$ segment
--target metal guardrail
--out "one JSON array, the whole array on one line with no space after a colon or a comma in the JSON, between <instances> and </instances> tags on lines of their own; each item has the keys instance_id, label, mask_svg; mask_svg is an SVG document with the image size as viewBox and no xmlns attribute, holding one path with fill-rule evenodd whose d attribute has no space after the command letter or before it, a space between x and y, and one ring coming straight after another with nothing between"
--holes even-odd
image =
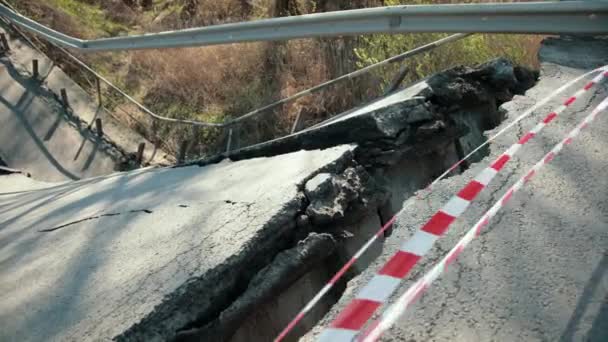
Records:
<instances>
[{"instance_id":1,"label":"metal guardrail","mask_svg":"<svg viewBox=\"0 0 608 342\"><path fill-rule=\"evenodd\" d=\"M242 121L266 112L277 107L326 88L341 81L354 78L386 64L397 62L465 37L471 33L459 33L422 46L305 90L233 119L217 123L172 118L158 115L130 96L65 49L66 47L89 51L196 46L257 40L270 40L379 32L448 32L458 27L460 32L479 32L608 33L608 2L577 1L530 3L519 3L397 6L333 12L222 25L145 35L88 40L82 40L62 34L21 15L3 0L0 0L0 15L13 24L35 33L53 44L69 58L95 77L101 105L100 81L104 83L153 119L176 124L229 129L227 150L231 150L234 126ZM292 127L291 134L298 129L301 118L298 114ZM390 88L394 89L400 77L396 77ZM400 72L401 77L406 70L402 68Z\"/></svg>"},{"instance_id":2,"label":"metal guardrail","mask_svg":"<svg viewBox=\"0 0 608 342\"><path fill-rule=\"evenodd\" d=\"M424 45L347 74L341 76L272 103L263 107L256 109L236 118L220 123L215 123L171 118L159 115L155 113L122 90L63 47L51 41L52 44L67 57L95 78L95 85L90 84L91 88L96 88L100 107L103 103L100 83L104 83L111 89L135 106L144 113L156 120L170 123L204 127L229 128L228 139L226 150L231 151L234 133L234 125L246 119L268 112L273 109L302 97L310 95L342 81L349 80L367 73L377 68L393 63L398 63L410 57L427 52L433 49L449 43L457 41L471 35L459 33L438 40ZM299 114L293 123L291 133L294 133L298 127L302 118ZM17 30L20 35L31 45L42 53L26 34ZM8 8L21 17L21 15L7 3L3 0L0 0L0 8L3 4ZM394 90L397 82L393 82L389 88ZM15 23L9 18L4 17L8 23ZM130 113L125 113L133 119L137 121ZM403 67L399 73L406 71ZM187 145L182 144L182 147L187 147ZM181 150L178 154L183 154ZM395 81L398 81L398 76Z\"/></svg>"},{"instance_id":3,"label":"metal guardrail","mask_svg":"<svg viewBox=\"0 0 608 342\"><path fill-rule=\"evenodd\" d=\"M452 42L453 42L464 38L472 34L466 34L458 33L424 45L365 67L350 73L341 76L332 80L325 82L313 87L299 92L293 95L245 114L237 118L225 123L225 125L229 125L233 124L260 113L279 106L315 92L324 89L341 81L348 80L365 74L379 67L393 63L400 62L410 57L426 52L443 45ZM293 126L297 127L297 122Z\"/></svg>"},{"instance_id":4,"label":"metal guardrail","mask_svg":"<svg viewBox=\"0 0 608 342\"><path fill-rule=\"evenodd\" d=\"M88 51L101 51L198 46L256 41L268 41L327 36L356 35L374 33L417 33L421 32L462 33L479 33L598 34L608 34L608 1L547 1L527 3L497 3L396 6L340 11L261 20L149 34L89 40L78 39L53 30L19 14L4 6L0 6L0 14L24 28L43 36L49 41L67 48L72 48Z\"/></svg>"}]
</instances>

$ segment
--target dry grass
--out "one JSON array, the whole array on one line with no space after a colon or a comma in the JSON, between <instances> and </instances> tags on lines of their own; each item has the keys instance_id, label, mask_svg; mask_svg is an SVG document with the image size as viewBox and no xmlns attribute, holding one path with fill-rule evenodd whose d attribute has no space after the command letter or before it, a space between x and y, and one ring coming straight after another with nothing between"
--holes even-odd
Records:
<instances>
[{"instance_id":1,"label":"dry grass","mask_svg":"<svg viewBox=\"0 0 608 342\"><path fill-rule=\"evenodd\" d=\"M237 46L219 46L207 48L197 48L162 50L139 51L132 54L130 73L150 75L147 86L146 102L153 106L168 100L172 100L185 104L189 107L198 107L202 113L207 108L219 105L223 107L227 106L235 93L255 83L260 76L257 72L261 62L265 59L266 51L264 44L249 44Z\"/></svg>"},{"instance_id":2,"label":"dry grass","mask_svg":"<svg viewBox=\"0 0 608 342\"><path fill-rule=\"evenodd\" d=\"M410 46L392 38L383 38L375 49L373 38L304 39L285 42L244 44L183 49L149 50L118 54L87 55L83 56L99 70L159 114L174 117L219 122L232 118L350 71L376 57L380 59L405 50ZM121 0L50 0L55 6L35 0L13 0L20 10L62 32L79 37L103 36L123 25L136 32L174 29L256 19L273 16L394 3L398 0L315 1L307 0L292 0L279 6L278 0L190 0L154 1L150 9L144 10L137 6L128 6ZM377 74L364 77L332 87L315 95L302 98L260 118L250 120L242 126L241 144L255 143L288 132L295 116L301 113L309 124L325 119L332 114L349 108L378 94L384 77ZM160 125L156 132L164 139L167 150L176 151L181 139L192 137L196 140L195 148L205 154L216 152L225 143L226 135L216 130L192 130L183 126ZM511 37L507 45L505 39L482 39L475 42L485 50L514 57L517 61L537 67L536 55L541 37L527 36ZM473 58L461 53L461 59L454 59L449 49L441 48L432 57L418 59L416 68L420 75L442 69L456 63L473 63L490 56L483 51ZM95 25L88 27L74 13L74 3L86 3L86 15L94 19ZM372 58L365 61L355 55L355 48L366 49ZM138 124L138 129L152 135L152 129ZM127 105L121 105L120 109L133 110ZM415 0L406 2L425 2Z\"/></svg>"},{"instance_id":3,"label":"dry grass","mask_svg":"<svg viewBox=\"0 0 608 342\"><path fill-rule=\"evenodd\" d=\"M64 11L58 10L50 4L32 0L27 0L11 1L7 1L18 10L25 11L28 15L44 24L53 28L65 34L82 38L86 38L87 32L83 30L74 18Z\"/></svg>"}]
</instances>

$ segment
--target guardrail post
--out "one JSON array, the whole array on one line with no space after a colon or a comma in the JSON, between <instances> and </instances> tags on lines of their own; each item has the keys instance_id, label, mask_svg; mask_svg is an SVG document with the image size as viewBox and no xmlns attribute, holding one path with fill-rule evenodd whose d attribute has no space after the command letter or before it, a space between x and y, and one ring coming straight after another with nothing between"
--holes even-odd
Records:
<instances>
[{"instance_id":1,"label":"guardrail post","mask_svg":"<svg viewBox=\"0 0 608 342\"><path fill-rule=\"evenodd\" d=\"M302 113L302 109L300 109L297 115L291 130L291 134L292 134L300 130L301 118Z\"/></svg>"},{"instance_id":2,"label":"guardrail post","mask_svg":"<svg viewBox=\"0 0 608 342\"><path fill-rule=\"evenodd\" d=\"M229 153L231 151L232 145L233 132L233 128L232 127L229 129L228 138L226 149L226 153Z\"/></svg>"},{"instance_id":3,"label":"guardrail post","mask_svg":"<svg viewBox=\"0 0 608 342\"><path fill-rule=\"evenodd\" d=\"M139 144L137 152L136 157L137 164L141 165L143 160L143 155L145 148L145 143L143 142Z\"/></svg>"},{"instance_id":4,"label":"guardrail post","mask_svg":"<svg viewBox=\"0 0 608 342\"><path fill-rule=\"evenodd\" d=\"M69 106L69 103L67 93L65 88L62 88L60 91L62 102L63 105L66 110Z\"/></svg>"},{"instance_id":5,"label":"guardrail post","mask_svg":"<svg viewBox=\"0 0 608 342\"><path fill-rule=\"evenodd\" d=\"M234 130L232 140L232 144L231 149L234 150L239 149L241 146L241 140L240 142L241 134L241 124L236 124L234 128Z\"/></svg>"},{"instance_id":6,"label":"guardrail post","mask_svg":"<svg viewBox=\"0 0 608 342\"><path fill-rule=\"evenodd\" d=\"M388 87L384 89L384 95L387 95L398 89L400 84L401 84L407 75L409 71L409 68L405 65L401 67L399 71L392 80Z\"/></svg>"},{"instance_id":7,"label":"guardrail post","mask_svg":"<svg viewBox=\"0 0 608 342\"><path fill-rule=\"evenodd\" d=\"M102 98L101 87L100 80L97 76L96 78L96 85L98 97L98 101L100 108L102 105Z\"/></svg>"},{"instance_id":8,"label":"guardrail post","mask_svg":"<svg viewBox=\"0 0 608 342\"><path fill-rule=\"evenodd\" d=\"M32 62L32 75L33 79L38 79L39 77L39 63L38 59L33 59Z\"/></svg>"},{"instance_id":9,"label":"guardrail post","mask_svg":"<svg viewBox=\"0 0 608 342\"><path fill-rule=\"evenodd\" d=\"M181 143L179 148L177 161L179 165L180 164L183 163L186 157L187 151L189 145L189 141L187 140L183 140Z\"/></svg>"},{"instance_id":10,"label":"guardrail post","mask_svg":"<svg viewBox=\"0 0 608 342\"><path fill-rule=\"evenodd\" d=\"M200 157L200 148L196 151L195 148L200 142L200 127L195 125L194 124L191 128L192 132L191 133L192 138L191 139L188 149L191 155L194 154L194 158L196 158Z\"/></svg>"},{"instance_id":11,"label":"guardrail post","mask_svg":"<svg viewBox=\"0 0 608 342\"><path fill-rule=\"evenodd\" d=\"M5 34L4 33L0 33L0 39L2 43L2 47L5 53L6 52L10 52L10 46L7 39Z\"/></svg>"},{"instance_id":12,"label":"guardrail post","mask_svg":"<svg viewBox=\"0 0 608 342\"><path fill-rule=\"evenodd\" d=\"M95 122L97 134L100 137L104 136L103 135L103 131L102 122L101 118L97 118L96 120L95 118Z\"/></svg>"}]
</instances>

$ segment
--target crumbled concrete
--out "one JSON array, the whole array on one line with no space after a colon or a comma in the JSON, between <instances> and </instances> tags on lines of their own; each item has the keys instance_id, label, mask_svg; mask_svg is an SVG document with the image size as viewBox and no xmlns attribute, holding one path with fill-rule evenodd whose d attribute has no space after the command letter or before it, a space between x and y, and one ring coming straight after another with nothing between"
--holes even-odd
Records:
<instances>
[{"instance_id":1,"label":"crumbled concrete","mask_svg":"<svg viewBox=\"0 0 608 342\"><path fill-rule=\"evenodd\" d=\"M403 159L405 155L413 151L418 155L428 154L445 148L446 143L453 144L455 139L460 139L465 147L475 144L470 139L479 139L479 132L471 132L471 128L482 126L484 130L493 128L500 122L503 115L499 111L499 106L510 99L516 94L521 94L534 84L539 74L522 67L515 66L508 60L500 58L476 67L456 67L437 74L408 88L379 99L368 104L344 113L314 127L289 136L231 152L229 159L234 160L242 160L254 157L269 156L305 149L314 149L350 143L360 144L357 161L367 168L374 168L376 164L393 165ZM199 165L204 165L222 160L223 156L195 162Z\"/></svg>"},{"instance_id":2,"label":"crumbled concrete","mask_svg":"<svg viewBox=\"0 0 608 342\"><path fill-rule=\"evenodd\" d=\"M342 175L331 175L324 173L318 175L306 183L305 189L305 193L310 202L306 210L307 215L314 225L319 226L323 226L344 218L347 210L353 201L358 198L365 199L361 195L365 188L359 173L352 168L347 168ZM363 169L359 172L365 172Z\"/></svg>"},{"instance_id":3,"label":"crumbled concrete","mask_svg":"<svg viewBox=\"0 0 608 342\"><path fill-rule=\"evenodd\" d=\"M122 341L152 341L213 336L213 340L243 341L254 321L262 320L265 334L274 333L302 307L275 301L278 296L290 303L304 303L321 285L391 216L399 203L458 158L454 140L460 139L466 151L481 137L481 131L500 122L498 106L523 87L525 77L533 74L500 59L475 68L457 68L335 118L313 130L235 152L228 160L219 158L173 169L145 170L53 186L42 190L0 196L0 205L8 209L0 213L0 241L6 241L8 247L0 250L0 258L6 267L0 268L0 322L8 324L0 330L0 339L19 340L113 338ZM345 281L357 275L382 252L384 240L380 239L306 321L305 329L311 327L341 295ZM281 320L260 316L281 312ZM444 97L454 97L454 103L441 102ZM453 92L467 93L459 98Z\"/></svg>"},{"instance_id":4,"label":"crumbled concrete","mask_svg":"<svg viewBox=\"0 0 608 342\"><path fill-rule=\"evenodd\" d=\"M245 293L220 314L218 318L203 327L182 331L178 335L175 341L194 341L207 340L220 341L229 340L235 334L247 315L256 310L260 306L280 293L284 292L288 286L292 284L333 253L337 243L331 234L317 234L313 233L305 239L298 243L296 247L280 252L270 264L258 272L251 280Z\"/></svg>"},{"instance_id":5,"label":"crumbled concrete","mask_svg":"<svg viewBox=\"0 0 608 342\"><path fill-rule=\"evenodd\" d=\"M462 138L461 150L470 151L474 142L484 140L482 131L500 122L503 116L497 106L514 93L526 87L535 76L532 72L522 71L521 81L515 74L516 67L503 60L496 60L478 68L459 68L448 71L444 80L448 85L465 86L477 95L462 98L449 108L437 102L425 101L419 96L412 98L412 94L425 94L426 98L432 99L442 91L438 82L431 80L435 88L415 86L411 88L365 107L342 115L328 123L323 140L314 130L251 148L244 153L237 151L230 159L247 158L256 153L275 155L294 147L294 141L309 144L336 143L331 136L336 139L355 140L358 144L351 163L343 166L341 172L321 172L304 182L302 188L307 206L296 218L299 239L304 239L309 232L330 232L339 242L334 253L278 295L256 304L256 308L247 315L239 310L238 318L244 320L238 324L232 319L230 327L240 327L234 335L227 334L221 318L196 322L187 331L188 336L213 336L217 340L245 341L252 336L265 340L273 338L315 293L334 272L354 254L399 207L404 198L428 183L433 175L443 171L458 159L454 139ZM342 292L344 282L362 272L383 250L383 240L379 239L364 256L359 259L332 293L322 300L316 310L307 317L290 337L292 339L310 329L327 308L332 305ZM366 137L360 138L357 134L347 135L357 127L362 132L369 127ZM250 290L243 292L240 298L251 298ZM492 96L493 91L500 92L500 97Z\"/></svg>"},{"instance_id":6,"label":"crumbled concrete","mask_svg":"<svg viewBox=\"0 0 608 342\"><path fill-rule=\"evenodd\" d=\"M523 341L583 341L602 342L608 340L608 287L606 247L608 242L608 179L605 175L605 167L608 162L608 123L605 112L587 129L509 202L490 223L489 228L469 246L427 292L383 337L381 341L436 341L440 342ZM488 155L465 172L439 182L432 193L407 198L399 205L405 209L398 217L393 236L385 241L383 252L365 271L349 282L343 296L312 332L303 337L300 341L315 341L320 333L345 307L408 238L456 193L496 158L572 94L589 82L589 77L557 96L526 119L521 121L491 144ZM540 159L608 95L608 87L605 82L583 96L532 140L526 144L419 263L396 291L400 295L446 254L464 234L507 190L512 184ZM486 134L493 134L510 123L523 112L569 81L592 69L608 63L606 39L574 43L569 39L550 39L541 48L540 57L551 55L550 61L542 61L542 73L537 85L503 105L506 121ZM389 299L389 304L395 303L396 295ZM578 46L578 51L571 55L574 46ZM568 65L554 64L566 60Z\"/></svg>"},{"instance_id":7,"label":"crumbled concrete","mask_svg":"<svg viewBox=\"0 0 608 342\"><path fill-rule=\"evenodd\" d=\"M331 182L331 174L327 173L319 173L313 178L306 182L304 191L306 196L310 197L314 197L316 194L321 193L326 191L325 189L329 187Z\"/></svg>"}]
</instances>

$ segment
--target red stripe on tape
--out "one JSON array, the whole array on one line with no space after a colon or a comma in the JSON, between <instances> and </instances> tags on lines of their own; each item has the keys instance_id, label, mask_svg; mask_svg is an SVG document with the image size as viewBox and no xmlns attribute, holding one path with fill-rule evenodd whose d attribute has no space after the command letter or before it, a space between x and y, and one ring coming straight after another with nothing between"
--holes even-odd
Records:
<instances>
[{"instance_id":1,"label":"red stripe on tape","mask_svg":"<svg viewBox=\"0 0 608 342\"><path fill-rule=\"evenodd\" d=\"M461 245L460 245L455 249L452 251L446 259L445 269L446 268L453 263L462 251L464 247Z\"/></svg>"},{"instance_id":2,"label":"red stripe on tape","mask_svg":"<svg viewBox=\"0 0 608 342\"><path fill-rule=\"evenodd\" d=\"M535 170L533 168L524 178L524 180L526 183L530 181L531 179L535 174Z\"/></svg>"},{"instance_id":3,"label":"red stripe on tape","mask_svg":"<svg viewBox=\"0 0 608 342\"><path fill-rule=\"evenodd\" d=\"M374 330L375 330L378 325L380 324L381 320L377 320L375 321L374 321L360 334L358 338L354 339L355 342L363 342L368 335ZM375 339L370 342L375 342L379 340Z\"/></svg>"},{"instance_id":4,"label":"red stripe on tape","mask_svg":"<svg viewBox=\"0 0 608 342\"><path fill-rule=\"evenodd\" d=\"M551 121L557 117L557 113L556 112L552 112L548 114L543 121L543 123L547 124L551 122Z\"/></svg>"},{"instance_id":5,"label":"red stripe on tape","mask_svg":"<svg viewBox=\"0 0 608 342\"><path fill-rule=\"evenodd\" d=\"M412 302L414 302L418 300L424 293L427 289L428 287L429 286L425 283L422 284L417 288L415 293L412 299Z\"/></svg>"},{"instance_id":6,"label":"red stripe on tape","mask_svg":"<svg viewBox=\"0 0 608 342\"><path fill-rule=\"evenodd\" d=\"M356 260L355 258L352 258L347 265L349 265L342 269L332 278L331 282L326 285L330 285L325 287L317 294L320 296L315 296L306 306L308 312L319 300L323 294L327 293L331 289L333 285L345 272ZM440 176L427 187L424 191L432 192L432 186L440 180L444 178L444 176L457 167L470 156L468 156L463 159L459 161L455 164L444 174ZM478 235L480 234L483 228L489 225L490 217L486 216L478 225L477 229L475 233ZM394 215L390 222L385 225L374 237L375 238L380 237L385 230L389 228L392 223L396 220L396 215ZM506 162L512 157L509 156L507 157L502 157L499 164L499 160L495 164L499 169L503 167ZM584 90L587 90L592 87L596 84L601 81L602 78L600 77L591 82L586 85ZM522 137L519 144L522 145L526 143L530 139L535 135L528 133L527 136ZM286 330L288 330L294 326L298 321L302 319L303 315L298 314L294 320L293 324L290 324ZM364 247L357 252L356 255L360 255L371 245L371 241L370 243L364 245ZM490 138L487 143L492 140L499 135L503 133L504 130L501 130L498 134ZM279 338L274 342L279 342L286 334L281 334ZM452 221L456 218L451 218L447 214L445 220ZM601 76L608 77L608 68ZM523 117L528 115L529 113L521 116L516 120L516 122L522 119ZM532 177L533 173L531 171L528 175L528 180ZM415 195L418 197L422 197L420 191ZM437 231L445 232L447 229L437 229ZM603 68L599 68L591 72L595 72ZM513 155L517 150L518 149L513 149ZM551 99L555 94L555 93L550 96ZM582 77L580 78L574 81L579 81ZM539 127L538 132L543 127ZM590 118L593 119L594 115ZM590 74L590 73L582 76ZM474 197L474 195L470 195Z\"/></svg>"},{"instance_id":7,"label":"red stripe on tape","mask_svg":"<svg viewBox=\"0 0 608 342\"><path fill-rule=\"evenodd\" d=\"M439 211L420 229L426 232L439 236L443 234L447 229L450 224L456 219L456 218L441 211Z\"/></svg>"},{"instance_id":8,"label":"red stripe on tape","mask_svg":"<svg viewBox=\"0 0 608 342\"><path fill-rule=\"evenodd\" d=\"M483 221L478 227L476 231L476 236L479 236L481 233L482 229L489 225L490 218L487 216L486 216Z\"/></svg>"},{"instance_id":9,"label":"red stripe on tape","mask_svg":"<svg viewBox=\"0 0 608 342\"><path fill-rule=\"evenodd\" d=\"M448 267L462 251L472 240L468 235L472 232L478 233L479 227L487 224L490 217L494 217L503 206L503 205L513 194L521 189L523 180L526 178L522 177L513 185L509 189L506 194L485 213L480 221L473 226L448 254L442 261L434 265L428 272L402 295L397 300L379 320L380 324L374 325L375 329L367 334L372 338L367 338L363 341L376 341L389 327L393 325L400 316L418 299L419 295L425 288L430 286ZM551 160L558 153L562 150L562 146L569 137L576 137L581 131L582 123L574 129L543 158L539 161L528 171L527 175L533 174L532 170L539 170L545 165L547 160ZM608 108L608 97L597 106L597 107L585 120L587 121L602 110Z\"/></svg>"},{"instance_id":10,"label":"red stripe on tape","mask_svg":"<svg viewBox=\"0 0 608 342\"><path fill-rule=\"evenodd\" d=\"M484 185L478 182L473 180L464 188L458 193L458 196L468 201L472 201L476 196L484 187Z\"/></svg>"},{"instance_id":11,"label":"red stripe on tape","mask_svg":"<svg viewBox=\"0 0 608 342\"><path fill-rule=\"evenodd\" d=\"M555 155L553 152L549 152L551 153L548 153L544 160L546 162L544 163L549 163L554 159Z\"/></svg>"},{"instance_id":12,"label":"red stripe on tape","mask_svg":"<svg viewBox=\"0 0 608 342\"><path fill-rule=\"evenodd\" d=\"M510 156L504 154L492 164L491 167L497 171L500 171L504 166L510 159Z\"/></svg>"},{"instance_id":13,"label":"red stripe on tape","mask_svg":"<svg viewBox=\"0 0 608 342\"><path fill-rule=\"evenodd\" d=\"M377 274L385 275L397 278L401 278L405 277L421 257L411 253L402 251L399 251L391 257L391 258Z\"/></svg>"},{"instance_id":14,"label":"red stripe on tape","mask_svg":"<svg viewBox=\"0 0 608 342\"><path fill-rule=\"evenodd\" d=\"M330 279L329 284L334 285L350 267L355 263L357 259L353 257Z\"/></svg>"},{"instance_id":15,"label":"red stripe on tape","mask_svg":"<svg viewBox=\"0 0 608 342\"><path fill-rule=\"evenodd\" d=\"M535 136L535 133L531 132L529 132L523 136L519 141L518 143L522 145L526 144L527 142Z\"/></svg>"},{"instance_id":16,"label":"red stripe on tape","mask_svg":"<svg viewBox=\"0 0 608 342\"><path fill-rule=\"evenodd\" d=\"M502 201L502 205L505 205L512 197L514 192L513 189L510 189L505 195Z\"/></svg>"},{"instance_id":17,"label":"red stripe on tape","mask_svg":"<svg viewBox=\"0 0 608 342\"><path fill-rule=\"evenodd\" d=\"M295 326L304 316L306 314L303 312L299 312L296 316L284 330L279 334L275 340L275 341L279 341L285 338L287 335Z\"/></svg>"},{"instance_id":18,"label":"red stripe on tape","mask_svg":"<svg viewBox=\"0 0 608 342\"><path fill-rule=\"evenodd\" d=\"M576 97L574 96L570 97L564 104L565 106L569 106L571 104L576 101Z\"/></svg>"},{"instance_id":19,"label":"red stripe on tape","mask_svg":"<svg viewBox=\"0 0 608 342\"><path fill-rule=\"evenodd\" d=\"M381 305L381 303L364 299L354 299L339 315L334 322L330 325L335 328L354 330L360 330L362 327L372 315L375 310Z\"/></svg>"},{"instance_id":20,"label":"red stripe on tape","mask_svg":"<svg viewBox=\"0 0 608 342\"><path fill-rule=\"evenodd\" d=\"M566 145L568 145L572 143L573 139L570 137L568 138L564 141L565 146Z\"/></svg>"}]
</instances>

